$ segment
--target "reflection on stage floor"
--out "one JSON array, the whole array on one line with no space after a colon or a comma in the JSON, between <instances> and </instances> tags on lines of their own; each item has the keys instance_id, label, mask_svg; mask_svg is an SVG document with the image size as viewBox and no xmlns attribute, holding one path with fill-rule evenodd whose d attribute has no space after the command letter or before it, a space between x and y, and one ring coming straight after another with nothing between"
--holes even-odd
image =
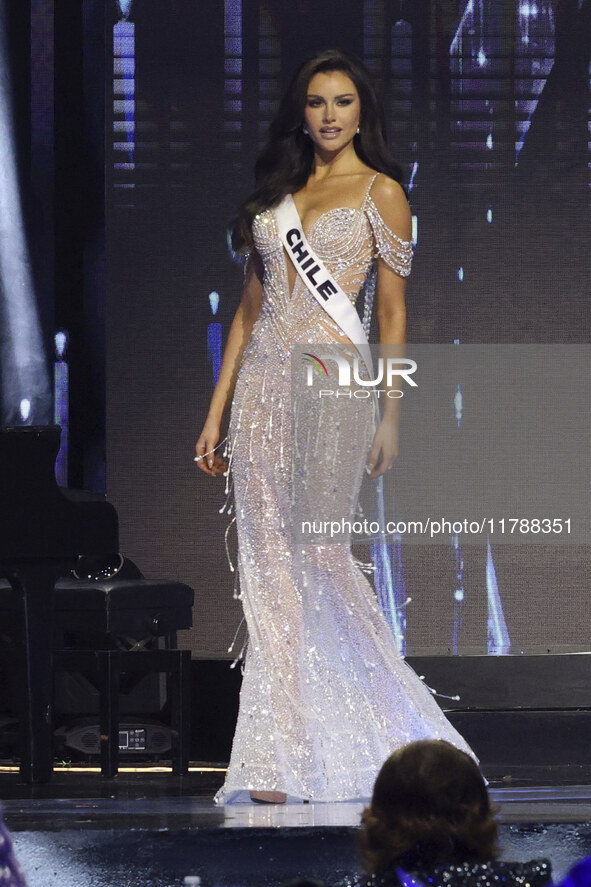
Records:
<instances>
[{"instance_id":1,"label":"reflection on stage floor","mask_svg":"<svg viewBox=\"0 0 591 887\"><path fill-rule=\"evenodd\" d=\"M18 857L28 876L30 887L77 887L88 884L116 887L171 887L190 874L199 874L205 887L245 887L284 884L298 874L332 881L356 868L355 838L363 803L262 805L240 804L216 807L212 797L224 774L222 769L211 768L189 773L184 779L157 771L121 772L115 780L104 780L96 773L69 771L56 773L50 785L29 787L19 782L17 773L0 772L0 792L5 819L12 832ZM518 860L548 856L558 877L576 860L591 853L591 786L490 786L500 822L500 841L503 858Z\"/></svg>"}]
</instances>

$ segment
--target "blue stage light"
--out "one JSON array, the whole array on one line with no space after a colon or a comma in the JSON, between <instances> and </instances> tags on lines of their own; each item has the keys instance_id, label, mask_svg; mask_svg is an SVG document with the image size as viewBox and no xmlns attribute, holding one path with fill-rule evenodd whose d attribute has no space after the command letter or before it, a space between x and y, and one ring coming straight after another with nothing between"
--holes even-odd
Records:
<instances>
[{"instance_id":1,"label":"blue stage light","mask_svg":"<svg viewBox=\"0 0 591 887\"><path fill-rule=\"evenodd\" d=\"M0 359L2 383L2 422L9 423L44 424L51 420L51 395L41 330L38 314L19 188L19 173L14 138L14 122L12 110L11 81L5 42L7 32L4 20L4 7L0 3L0 311L3 329Z\"/></svg>"}]
</instances>

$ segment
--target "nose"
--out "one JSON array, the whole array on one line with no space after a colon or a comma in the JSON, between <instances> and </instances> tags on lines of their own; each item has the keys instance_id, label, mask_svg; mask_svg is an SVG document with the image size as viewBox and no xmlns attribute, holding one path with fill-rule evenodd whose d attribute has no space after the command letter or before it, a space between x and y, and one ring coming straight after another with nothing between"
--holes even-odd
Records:
<instances>
[{"instance_id":1,"label":"nose","mask_svg":"<svg viewBox=\"0 0 591 887\"><path fill-rule=\"evenodd\" d=\"M324 122L327 123L334 121L335 117L335 113L333 107L326 103L323 118L324 116Z\"/></svg>"}]
</instances>

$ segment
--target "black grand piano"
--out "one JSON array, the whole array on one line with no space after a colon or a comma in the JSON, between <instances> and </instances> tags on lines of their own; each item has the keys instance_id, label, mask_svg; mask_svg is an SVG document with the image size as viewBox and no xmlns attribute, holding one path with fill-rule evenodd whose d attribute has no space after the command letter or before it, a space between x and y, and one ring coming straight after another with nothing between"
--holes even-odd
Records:
<instances>
[{"instance_id":1,"label":"black grand piano","mask_svg":"<svg viewBox=\"0 0 591 887\"><path fill-rule=\"evenodd\" d=\"M0 427L0 576L8 579L15 593L21 597L24 629L21 633L18 652L25 691L21 709L21 776L30 783L49 782L53 767L52 744L52 697L53 591L56 580L75 564L80 555L90 555L112 560L119 550L117 514L114 507L98 494L59 488L55 480L54 467L60 444L60 428L56 426Z\"/></svg>"}]
</instances>

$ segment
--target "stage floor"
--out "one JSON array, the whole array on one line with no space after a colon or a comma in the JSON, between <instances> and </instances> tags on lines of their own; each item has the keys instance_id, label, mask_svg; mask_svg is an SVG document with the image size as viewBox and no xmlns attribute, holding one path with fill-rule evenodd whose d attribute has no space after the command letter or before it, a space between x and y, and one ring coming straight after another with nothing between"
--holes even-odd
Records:
<instances>
[{"instance_id":1,"label":"stage floor","mask_svg":"<svg viewBox=\"0 0 591 887\"><path fill-rule=\"evenodd\" d=\"M232 804L220 807L213 803L213 791L207 788L208 779L177 778L164 773L121 774L116 780L102 780L99 775L71 772L57 776L50 785L30 787L18 783L15 776L0 775L0 795L5 816L12 830L59 831L66 829L179 829L266 828L357 827L364 804L356 802L324 803L289 802L285 805ZM591 822L591 786L548 787L510 787L489 789L501 823L574 823Z\"/></svg>"},{"instance_id":2,"label":"stage floor","mask_svg":"<svg viewBox=\"0 0 591 887\"><path fill-rule=\"evenodd\" d=\"M363 805L358 803L322 804L289 804L284 806L238 805L215 807L212 796L224 773L198 770L181 779L157 770L119 774L116 780L103 780L98 773L72 771L56 773L50 785L30 787L20 783L16 773L0 772L0 795L6 823L12 831L17 854L29 880L29 887L80 887L83 883L113 887L170 887L182 884L185 874L200 874L206 887L248 887L284 884L299 874L330 881L356 869L355 834ZM519 860L545 856L551 860L556 877L561 877L576 860L591 853L591 785L556 787L490 787L498 812L502 858Z\"/></svg>"}]
</instances>

